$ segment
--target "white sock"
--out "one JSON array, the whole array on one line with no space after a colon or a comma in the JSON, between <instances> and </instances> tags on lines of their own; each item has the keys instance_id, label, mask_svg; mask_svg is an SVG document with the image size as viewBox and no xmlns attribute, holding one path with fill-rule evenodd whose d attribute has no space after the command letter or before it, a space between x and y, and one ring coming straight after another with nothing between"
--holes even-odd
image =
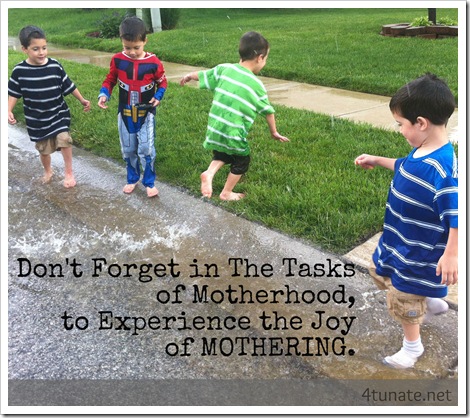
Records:
<instances>
[{"instance_id":1,"label":"white sock","mask_svg":"<svg viewBox=\"0 0 470 418\"><path fill-rule=\"evenodd\" d=\"M417 357L421 356L424 351L424 348L421 341L421 340L420 336L416 341L407 341L404 337L403 342L403 348L406 352L412 356Z\"/></svg>"},{"instance_id":2,"label":"white sock","mask_svg":"<svg viewBox=\"0 0 470 418\"><path fill-rule=\"evenodd\" d=\"M385 357L383 361L388 366L399 369L404 369L413 367L419 357L424 352L424 348L419 337L418 340L410 342L404 339L402 348L396 353L394 355Z\"/></svg>"},{"instance_id":3,"label":"white sock","mask_svg":"<svg viewBox=\"0 0 470 418\"><path fill-rule=\"evenodd\" d=\"M447 303L443 299L439 298L434 298L426 297L426 301L427 311L433 315L437 315L443 313L447 311L449 307Z\"/></svg>"}]
</instances>

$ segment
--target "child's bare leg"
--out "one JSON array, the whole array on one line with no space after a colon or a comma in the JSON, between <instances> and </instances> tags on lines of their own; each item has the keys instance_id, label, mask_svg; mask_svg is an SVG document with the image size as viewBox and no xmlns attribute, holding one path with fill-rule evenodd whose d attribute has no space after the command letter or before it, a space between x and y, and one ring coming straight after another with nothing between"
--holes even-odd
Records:
<instances>
[{"instance_id":1,"label":"child's bare leg","mask_svg":"<svg viewBox=\"0 0 470 418\"><path fill-rule=\"evenodd\" d=\"M241 193L237 193L233 192L233 189L239 181L242 175L238 175L231 173L230 172L228 176L223 190L221 194L220 195L220 199L228 201L239 200L245 197L245 194Z\"/></svg>"},{"instance_id":2,"label":"child's bare leg","mask_svg":"<svg viewBox=\"0 0 470 418\"><path fill-rule=\"evenodd\" d=\"M402 323L402 327L404 332L404 336L407 341L415 341L419 339L420 337L420 325L416 324Z\"/></svg>"},{"instance_id":3,"label":"child's bare leg","mask_svg":"<svg viewBox=\"0 0 470 418\"><path fill-rule=\"evenodd\" d=\"M62 147L61 150L63 156L65 169L64 172L65 176L64 181L64 187L68 188L72 188L76 185L76 181L74 177L72 166L72 147Z\"/></svg>"},{"instance_id":4,"label":"child's bare leg","mask_svg":"<svg viewBox=\"0 0 470 418\"><path fill-rule=\"evenodd\" d=\"M51 180L53 175L53 171L51 165L51 156L49 155L40 154L40 160L43 166L44 170L44 175L42 179L43 183L49 183Z\"/></svg>"},{"instance_id":5,"label":"child's bare leg","mask_svg":"<svg viewBox=\"0 0 470 418\"><path fill-rule=\"evenodd\" d=\"M212 195L212 181L214 176L217 172L225 163L219 160L213 160L210 164L207 170L200 175L201 183L201 192L204 197L210 198Z\"/></svg>"}]
</instances>

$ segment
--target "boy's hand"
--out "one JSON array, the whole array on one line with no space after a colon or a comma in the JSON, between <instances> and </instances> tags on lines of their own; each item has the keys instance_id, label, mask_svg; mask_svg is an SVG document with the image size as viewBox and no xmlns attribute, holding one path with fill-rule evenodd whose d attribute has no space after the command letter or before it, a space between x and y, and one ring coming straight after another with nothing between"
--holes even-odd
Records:
<instances>
[{"instance_id":1,"label":"boy's hand","mask_svg":"<svg viewBox=\"0 0 470 418\"><path fill-rule=\"evenodd\" d=\"M8 123L14 125L12 124L16 124L17 122L15 118L13 113L12 112L8 112Z\"/></svg>"},{"instance_id":2,"label":"boy's hand","mask_svg":"<svg viewBox=\"0 0 470 418\"><path fill-rule=\"evenodd\" d=\"M98 102L98 106L103 109L107 109L109 107L106 105L107 99L105 96L100 96Z\"/></svg>"},{"instance_id":3,"label":"boy's hand","mask_svg":"<svg viewBox=\"0 0 470 418\"><path fill-rule=\"evenodd\" d=\"M355 159L355 165L358 165L365 169L369 169L369 170L374 168L376 164L374 160L373 159L374 157L370 155L366 154L362 154Z\"/></svg>"},{"instance_id":4,"label":"boy's hand","mask_svg":"<svg viewBox=\"0 0 470 418\"><path fill-rule=\"evenodd\" d=\"M149 103L154 107L157 107L159 105L160 101L155 98L152 98Z\"/></svg>"},{"instance_id":5,"label":"boy's hand","mask_svg":"<svg viewBox=\"0 0 470 418\"><path fill-rule=\"evenodd\" d=\"M289 142L289 140L288 138L281 135L276 131L277 132L275 132L271 134L272 138L280 141L281 142Z\"/></svg>"},{"instance_id":6,"label":"boy's hand","mask_svg":"<svg viewBox=\"0 0 470 418\"><path fill-rule=\"evenodd\" d=\"M438 262L436 270L436 276L442 275L441 283L447 285L447 286L455 284L458 282L458 261L456 255L447 254L445 251L444 253Z\"/></svg>"},{"instance_id":7,"label":"boy's hand","mask_svg":"<svg viewBox=\"0 0 470 418\"><path fill-rule=\"evenodd\" d=\"M191 81L192 79L190 74L186 74L188 75L183 76L181 80L180 81L180 85L183 86L187 83Z\"/></svg>"},{"instance_id":8,"label":"boy's hand","mask_svg":"<svg viewBox=\"0 0 470 418\"><path fill-rule=\"evenodd\" d=\"M191 73L189 73L182 77L182 78L180 81L180 85L183 86L187 83L193 80L196 81L200 80L199 79L199 76L197 71Z\"/></svg>"},{"instance_id":9,"label":"boy's hand","mask_svg":"<svg viewBox=\"0 0 470 418\"><path fill-rule=\"evenodd\" d=\"M90 110L91 106L91 104L89 100L84 100L80 103L82 104L84 108L84 112L88 112Z\"/></svg>"},{"instance_id":10,"label":"boy's hand","mask_svg":"<svg viewBox=\"0 0 470 418\"><path fill-rule=\"evenodd\" d=\"M458 279L458 228L451 227L449 230L449 233L445 249L443 254L439 260L437 265L436 272L437 276L441 275L442 278L441 283L447 285L452 285L457 283Z\"/></svg>"}]
</instances>

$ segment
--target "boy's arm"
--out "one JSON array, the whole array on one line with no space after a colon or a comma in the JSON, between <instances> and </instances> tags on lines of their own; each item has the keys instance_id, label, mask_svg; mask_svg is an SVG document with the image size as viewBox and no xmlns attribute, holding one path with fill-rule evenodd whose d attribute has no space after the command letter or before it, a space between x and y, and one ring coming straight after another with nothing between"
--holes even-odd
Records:
<instances>
[{"instance_id":1,"label":"boy's arm","mask_svg":"<svg viewBox=\"0 0 470 418\"><path fill-rule=\"evenodd\" d=\"M72 93L72 94L84 107L84 111L86 112L90 110L90 101L87 100L83 98L77 87Z\"/></svg>"},{"instance_id":2,"label":"boy's arm","mask_svg":"<svg viewBox=\"0 0 470 418\"><path fill-rule=\"evenodd\" d=\"M448 285L456 284L458 280L458 228L450 228L446 248L442 256L438 262L436 270L436 275L438 276L442 274L442 279L441 283Z\"/></svg>"},{"instance_id":3,"label":"boy's arm","mask_svg":"<svg viewBox=\"0 0 470 418\"><path fill-rule=\"evenodd\" d=\"M180 85L183 86L187 83L193 80L196 81L198 81L199 80L198 73L196 70L195 72L189 73L184 76L180 81Z\"/></svg>"},{"instance_id":4,"label":"boy's arm","mask_svg":"<svg viewBox=\"0 0 470 418\"><path fill-rule=\"evenodd\" d=\"M355 159L355 164L360 166L365 169L372 169L376 166L380 166L394 171L396 159L392 158L383 157L370 155L366 154L363 154Z\"/></svg>"},{"instance_id":5,"label":"boy's arm","mask_svg":"<svg viewBox=\"0 0 470 418\"><path fill-rule=\"evenodd\" d=\"M277 131L274 113L272 113L266 115L266 120L268 124L269 128L272 138L276 139L282 142L289 142L289 139L279 134Z\"/></svg>"},{"instance_id":6,"label":"boy's arm","mask_svg":"<svg viewBox=\"0 0 470 418\"><path fill-rule=\"evenodd\" d=\"M98 107L105 109L107 108L106 102L110 100L112 91L114 87L117 83L118 76L118 72L115 63L114 56L110 63L110 70L102 84L98 97Z\"/></svg>"},{"instance_id":7,"label":"boy's arm","mask_svg":"<svg viewBox=\"0 0 470 418\"><path fill-rule=\"evenodd\" d=\"M12 124L16 124L17 121L16 120L13 113L13 110L18 100L18 99L14 97L9 95L8 98L8 123Z\"/></svg>"},{"instance_id":8,"label":"boy's arm","mask_svg":"<svg viewBox=\"0 0 470 418\"><path fill-rule=\"evenodd\" d=\"M155 75L157 88L153 97L149 103L155 107L159 105L159 104L163 98L165 93L168 86L168 83L163 65L162 66L161 61L157 68L157 71Z\"/></svg>"}]
</instances>

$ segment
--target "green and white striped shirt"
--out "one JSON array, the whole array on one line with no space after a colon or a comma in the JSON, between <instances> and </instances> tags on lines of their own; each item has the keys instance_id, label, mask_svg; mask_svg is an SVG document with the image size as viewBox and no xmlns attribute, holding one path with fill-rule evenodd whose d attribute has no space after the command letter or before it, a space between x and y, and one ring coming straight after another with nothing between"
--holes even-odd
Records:
<instances>
[{"instance_id":1,"label":"green and white striped shirt","mask_svg":"<svg viewBox=\"0 0 470 418\"><path fill-rule=\"evenodd\" d=\"M275 112L268 99L266 90L262 82L249 70L239 64L221 64L211 69L199 72L199 88L213 91L214 95L209 115L206 136L203 146L208 149L236 155L249 155L250 151L247 139L248 133L258 113L265 116Z\"/></svg>"}]
</instances>

